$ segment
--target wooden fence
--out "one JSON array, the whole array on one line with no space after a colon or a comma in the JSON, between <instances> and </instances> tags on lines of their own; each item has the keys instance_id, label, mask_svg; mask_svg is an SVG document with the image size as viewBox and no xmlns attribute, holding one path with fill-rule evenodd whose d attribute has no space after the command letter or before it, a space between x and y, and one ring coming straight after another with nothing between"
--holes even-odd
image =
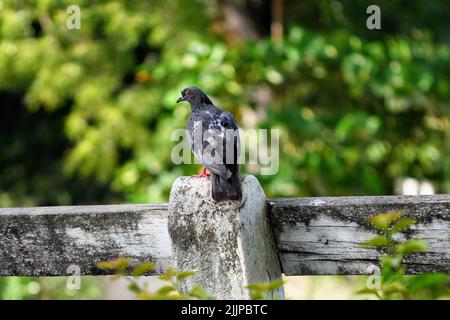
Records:
<instances>
[{"instance_id":1,"label":"wooden fence","mask_svg":"<svg viewBox=\"0 0 450 320\"><path fill-rule=\"evenodd\" d=\"M409 231L401 234L400 238L422 238L429 246L427 252L413 255L405 259L408 273L439 272L450 273L450 195L410 196L335 197L266 199L257 179L247 175L243 181L243 202L216 203L211 199L209 180L181 177L174 183L168 204L11 208L0 209L0 276L7 276L60 276L69 274L69 267L75 265L83 275L100 275L105 273L96 267L96 262L115 259L120 256L129 257L136 263L154 260L158 267L152 274L158 274L171 265L180 270L194 270L199 273L188 280L183 286L201 285L217 298L248 298L244 283L272 281L284 275L334 275L373 274L379 252L374 249L362 248L361 244L377 234L367 221L369 217L382 212L401 211L419 222Z\"/></svg>"}]
</instances>

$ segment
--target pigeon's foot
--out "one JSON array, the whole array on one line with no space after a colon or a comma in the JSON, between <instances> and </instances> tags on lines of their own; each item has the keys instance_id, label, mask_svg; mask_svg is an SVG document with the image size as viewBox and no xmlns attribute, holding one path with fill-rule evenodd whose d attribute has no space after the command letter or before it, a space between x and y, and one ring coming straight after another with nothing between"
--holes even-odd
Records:
<instances>
[{"instance_id":1,"label":"pigeon's foot","mask_svg":"<svg viewBox=\"0 0 450 320\"><path fill-rule=\"evenodd\" d=\"M196 174L197 175L192 175L193 178L209 178L210 174L205 167L203 167L198 175Z\"/></svg>"}]
</instances>

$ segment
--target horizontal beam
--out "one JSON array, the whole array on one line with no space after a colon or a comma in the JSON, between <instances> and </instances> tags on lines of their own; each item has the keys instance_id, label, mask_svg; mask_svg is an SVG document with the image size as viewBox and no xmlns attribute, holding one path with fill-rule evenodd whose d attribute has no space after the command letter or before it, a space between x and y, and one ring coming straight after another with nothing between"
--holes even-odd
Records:
<instances>
[{"instance_id":1,"label":"horizontal beam","mask_svg":"<svg viewBox=\"0 0 450 320\"><path fill-rule=\"evenodd\" d=\"M170 241L167 228L167 205L108 205L102 206L41 207L31 208L6 208L0 209L0 275L24 275L45 276L70 275L79 270L82 275L95 275L105 273L96 267L96 262L115 259L120 256L132 258L135 263L153 261L157 263L157 269L153 273L159 273L172 264Z\"/></svg>"},{"instance_id":2,"label":"horizontal beam","mask_svg":"<svg viewBox=\"0 0 450 320\"><path fill-rule=\"evenodd\" d=\"M360 245L377 234L367 219L371 216L386 212L402 211L406 215L415 219L418 223L408 232L401 234L398 240L404 240L412 237L424 240L429 246L427 252L415 254L405 258L406 270L408 274L417 274L427 272L442 272L450 274L450 195L432 195L428 196L381 196L359 197L328 197L275 199L268 201L271 213L271 217L283 271L287 275L368 274L372 274L377 263L380 252L374 249L364 249Z\"/></svg>"},{"instance_id":3,"label":"horizontal beam","mask_svg":"<svg viewBox=\"0 0 450 320\"><path fill-rule=\"evenodd\" d=\"M450 273L450 195L426 196L337 197L274 199L267 201L283 271L287 275L371 274L379 253L375 249L361 249L361 244L376 234L367 219L371 216L385 211L401 211L419 221L412 231L401 235L402 239L413 237L422 239L429 244L428 252L415 255L405 260L408 273L439 272ZM168 205L110 205L102 206L45 207L27 208L0 208L0 275L68 275L73 273L72 265L77 265L83 275L105 274L95 266L95 262L114 259L119 256L130 257L136 262L155 261L158 267L154 274L160 273L173 263L170 241L167 225Z\"/></svg>"}]
</instances>

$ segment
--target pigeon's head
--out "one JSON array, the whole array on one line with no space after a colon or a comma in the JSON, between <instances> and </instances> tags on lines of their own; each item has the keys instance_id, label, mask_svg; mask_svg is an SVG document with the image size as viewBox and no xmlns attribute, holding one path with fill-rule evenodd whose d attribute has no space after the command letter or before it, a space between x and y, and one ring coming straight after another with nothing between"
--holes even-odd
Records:
<instances>
[{"instance_id":1,"label":"pigeon's head","mask_svg":"<svg viewBox=\"0 0 450 320\"><path fill-rule=\"evenodd\" d=\"M185 101L189 102L192 106L200 105L201 104L212 104L211 100L208 97L203 91L198 88L194 87L190 87L183 89L181 92L181 97L177 99L177 103L182 102L180 101Z\"/></svg>"}]
</instances>

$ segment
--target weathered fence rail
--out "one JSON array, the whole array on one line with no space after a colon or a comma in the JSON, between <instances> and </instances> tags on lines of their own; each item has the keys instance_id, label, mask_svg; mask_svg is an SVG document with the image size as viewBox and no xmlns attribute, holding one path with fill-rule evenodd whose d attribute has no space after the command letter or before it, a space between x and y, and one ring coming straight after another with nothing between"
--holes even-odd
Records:
<instances>
[{"instance_id":1,"label":"weathered fence rail","mask_svg":"<svg viewBox=\"0 0 450 320\"><path fill-rule=\"evenodd\" d=\"M129 257L141 262L148 261L155 261L158 267L157 273L171 265L173 261L171 252L170 241L167 229L167 205L106 205L99 206L42 207L32 208L6 208L0 209L0 275L24 275L47 276L66 275L69 266L74 265L78 266L82 275L94 275L105 274L96 266L96 262L115 259L120 256Z\"/></svg>"},{"instance_id":2,"label":"weathered fence rail","mask_svg":"<svg viewBox=\"0 0 450 320\"><path fill-rule=\"evenodd\" d=\"M67 275L70 265L76 265L84 275L98 275L104 273L95 266L97 261L110 260L123 256L133 258L135 262L154 261L158 264L157 274L171 265L184 269L199 270L200 277L191 279L217 291L215 296L225 298L247 297L237 288L243 284L260 280L268 281L284 275L370 274L377 263L377 250L361 248L362 243L376 235L367 218L380 212L401 211L417 220L418 224L399 237L407 238L412 237L423 239L429 246L427 252L413 255L405 260L408 273L439 272L450 273L450 195L414 196L347 197L266 199L255 177L248 176L243 180L244 198L241 204L216 204L210 198L209 183L204 179L180 178L174 185L168 205L125 205L13 208L0 208L0 275L31 275L42 276Z\"/></svg>"},{"instance_id":3,"label":"weathered fence rail","mask_svg":"<svg viewBox=\"0 0 450 320\"><path fill-rule=\"evenodd\" d=\"M268 201L271 208L271 215L283 271L286 275L365 274L373 273L372 266L377 264L378 251L374 249L362 248L361 244L375 235L374 228L370 226L368 218L379 213L401 211L406 215L415 219L418 223L412 227L410 231L400 235L400 239L413 237L419 239L423 239L429 246L427 252L412 255L405 258L406 272L412 274L428 272L441 272L450 273L450 195L429 195L427 196L385 196L341 197L275 199Z\"/></svg>"}]
</instances>

